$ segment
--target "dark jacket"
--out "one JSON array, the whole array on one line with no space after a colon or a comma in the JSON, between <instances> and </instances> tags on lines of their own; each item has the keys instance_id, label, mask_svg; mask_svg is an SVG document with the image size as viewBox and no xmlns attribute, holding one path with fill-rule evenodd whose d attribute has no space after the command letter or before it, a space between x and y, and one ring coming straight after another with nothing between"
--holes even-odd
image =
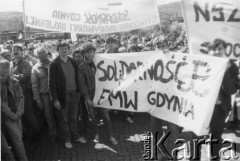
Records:
<instances>
[{"instance_id":1,"label":"dark jacket","mask_svg":"<svg viewBox=\"0 0 240 161\"><path fill-rule=\"evenodd\" d=\"M29 62L26 60L22 58L17 64L14 59L12 62L11 60L10 66L10 70L11 74L13 74L16 79L20 81L19 82L24 93L25 90L31 90L31 70L32 68Z\"/></svg>"},{"instance_id":2,"label":"dark jacket","mask_svg":"<svg viewBox=\"0 0 240 161\"><path fill-rule=\"evenodd\" d=\"M60 102L61 106L65 105L65 97L66 93L65 86L65 76L62 68L60 62L60 56L59 56L53 60L50 64L49 68L49 72L48 83L50 92L50 96L53 102L57 100ZM75 79L77 90L78 91L77 83L78 81L78 69L77 64L75 60L69 57L68 58L71 62L73 66L75 75Z\"/></svg>"},{"instance_id":3,"label":"dark jacket","mask_svg":"<svg viewBox=\"0 0 240 161\"><path fill-rule=\"evenodd\" d=\"M231 109L231 95L235 94L237 92L238 88L238 74L239 70L236 64L232 62L231 63L231 67L225 72L221 87L219 94L219 98L221 102L221 106L226 116L228 115Z\"/></svg>"},{"instance_id":4,"label":"dark jacket","mask_svg":"<svg viewBox=\"0 0 240 161\"><path fill-rule=\"evenodd\" d=\"M17 108L17 114L21 116L24 112L24 98L23 93L18 80L12 77L8 77L8 80L7 80L9 84L8 88L12 95L15 102L14 102ZM1 112L3 117L6 117L12 119L14 114L11 110L8 104L7 96L3 95L1 95ZM2 92L0 87L0 89L0 95Z\"/></svg>"},{"instance_id":5,"label":"dark jacket","mask_svg":"<svg viewBox=\"0 0 240 161\"><path fill-rule=\"evenodd\" d=\"M78 81L78 86L80 90L80 92L83 96L85 99L89 99L93 100L94 95L95 91L95 78L96 68L93 63L91 64L89 64L85 62L83 64L79 65L78 70L78 77L79 83Z\"/></svg>"}]
</instances>

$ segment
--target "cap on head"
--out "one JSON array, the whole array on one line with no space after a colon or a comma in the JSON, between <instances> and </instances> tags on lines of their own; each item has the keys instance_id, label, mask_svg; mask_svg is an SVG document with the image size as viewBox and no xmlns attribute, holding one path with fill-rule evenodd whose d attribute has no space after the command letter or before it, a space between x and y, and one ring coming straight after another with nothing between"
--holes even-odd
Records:
<instances>
[{"instance_id":1,"label":"cap on head","mask_svg":"<svg viewBox=\"0 0 240 161\"><path fill-rule=\"evenodd\" d=\"M225 49L227 48L227 44L226 41L223 40L219 38L217 38L215 39L210 43L208 44L208 48L209 52L210 50L215 48L219 46L221 43Z\"/></svg>"}]
</instances>

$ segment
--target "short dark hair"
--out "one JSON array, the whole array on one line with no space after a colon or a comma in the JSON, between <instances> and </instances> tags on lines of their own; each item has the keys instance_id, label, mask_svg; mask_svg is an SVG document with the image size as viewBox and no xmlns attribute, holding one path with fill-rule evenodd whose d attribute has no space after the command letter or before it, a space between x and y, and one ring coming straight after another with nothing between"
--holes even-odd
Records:
<instances>
[{"instance_id":1,"label":"short dark hair","mask_svg":"<svg viewBox=\"0 0 240 161\"><path fill-rule=\"evenodd\" d=\"M106 40L106 44L115 43L117 43L117 40L113 37L108 37Z\"/></svg>"},{"instance_id":2,"label":"short dark hair","mask_svg":"<svg viewBox=\"0 0 240 161\"><path fill-rule=\"evenodd\" d=\"M138 40L138 36L134 35L130 37L130 41L133 42L139 41Z\"/></svg>"},{"instance_id":3,"label":"short dark hair","mask_svg":"<svg viewBox=\"0 0 240 161\"><path fill-rule=\"evenodd\" d=\"M208 44L208 48L209 52L210 50L215 48L219 46L221 43L225 49L227 48L227 44L226 41L222 40L224 39L217 38L215 39L210 43Z\"/></svg>"},{"instance_id":4,"label":"short dark hair","mask_svg":"<svg viewBox=\"0 0 240 161\"><path fill-rule=\"evenodd\" d=\"M59 44L57 46L57 51L59 51L59 48L62 47L68 47L68 49L70 49L70 45L66 42L64 41L63 41L59 42Z\"/></svg>"},{"instance_id":5,"label":"short dark hair","mask_svg":"<svg viewBox=\"0 0 240 161\"><path fill-rule=\"evenodd\" d=\"M127 52L130 52L132 49L134 52L138 52L137 46L133 45L129 45L128 50L127 48Z\"/></svg>"},{"instance_id":6,"label":"short dark hair","mask_svg":"<svg viewBox=\"0 0 240 161\"><path fill-rule=\"evenodd\" d=\"M155 37L153 41L153 46L159 48L161 46L163 45L161 44L166 44L168 46L169 45L166 37Z\"/></svg>"},{"instance_id":7,"label":"short dark hair","mask_svg":"<svg viewBox=\"0 0 240 161\"><path fill-rule=\"evenodd\" d=\"M83 53L81 48L77 48L73 53L72 56L74 57L76 53L81 53L79 54L83 55Z\"/></svg>"},{"instance_id":8,"label":"short dark hair","mask_svg":"<svg viewBox=\"0 0 240 161\"><path fill-rule=\"evenodd\" d=\"M96 51L96 49L92 43L86 42L88 43L83 43L80 48L81 48L82 54L89 53L91 50Z\"/></svg>"}]
</instances>

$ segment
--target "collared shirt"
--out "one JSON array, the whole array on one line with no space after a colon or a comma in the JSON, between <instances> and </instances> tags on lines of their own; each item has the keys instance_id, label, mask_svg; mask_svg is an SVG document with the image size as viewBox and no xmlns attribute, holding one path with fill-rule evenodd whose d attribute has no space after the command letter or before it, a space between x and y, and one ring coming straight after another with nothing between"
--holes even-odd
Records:
<instances>
[{"instance_id":1,"label":"collared shirt","mask_svg":"<svg viewBox=\"0 0 240 161\"><path fill-rule=\"evenodd\" d=\"M66 63L61 59L60 59L60 63L63 70L63 71L65 78L65 88L66 92L76 91L77 89L76 83L78 83L75 80L75 73L74 68L70 60L68 58Z\"/></svg>"},{"instance_id":2,"label":"collared shirt","mask_svg":"<svg viewBox=\"0 0 240 161\"><path fill-rule=\"evenodd\" d=\"M32 89L33 93L33 97L37 102L40 101L40 94L47 94L49 92L48 79L48 70L50 62L49 60L46 64L41 64L43 63L39 62L33 66L31 74Z\"/></svg>"}]
</instances>

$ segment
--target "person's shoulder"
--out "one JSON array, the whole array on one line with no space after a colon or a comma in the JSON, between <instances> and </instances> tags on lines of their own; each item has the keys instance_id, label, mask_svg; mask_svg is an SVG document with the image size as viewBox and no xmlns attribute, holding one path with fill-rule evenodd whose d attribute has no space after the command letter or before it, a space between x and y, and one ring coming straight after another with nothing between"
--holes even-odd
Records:
<instances>
[{"instance_id":1,"label":"person's shoulder","mask_svg":"<svg viewBox=\"0 0 240 161\"><path fill-rule=\"evenodd\" d=\"M68 56L68 58L76 67L77 65L77 64L76 60Z\"/></svg>"},{"instance_id":2,"label":"person's shoulder","mask_svg":"<svg viewBox=\"0 0 240 161\"><path fill-rule=\"evenodd\" d=\"M70 56L68 56L68 59L75 62L75 60Z\"/></svg>"},{"instance_id":3,"label":"person's shoulder","mask_svg":"<svg viewBox=\"0 0 240 161\"><path fill-rule=\"evenodd\" d=\"M55 64L60 61L60 60L59 56L55 57L50 63L50 65L53 64Z\"/></svg>"},{"instance_id":4,"label":"person's shoulder","mask_svg":"<svg viewBox=\"0 0 240 161\"><path fill-rule=\"evenodd\" d=\"M39 68L40 64L40 62L37 62L34 66L33 64L32 70L37 70Z\"/></svg>"},{"instance_id":5,"label":"person's shoulder","mask_svg":"<svg viewBox=\"0 0 240 161\"><path fill-rule=\"evenodd\" d=\"M78 65L78 70L86 72L87 70L87 63L84 62Z\"/></svg>"},{"instance_id":6,"label":"person's shoulder","mask_svg":"<svg viewBox=\"0 0 240 161\"><path fill-rule=\"evenodd\" d=\"M83 61L82 63L78 65L79 70L81 67L81 69L85 67L86 65L85 61L84 63Z\"/></svg>"},{"instance_id":7,"label":"person's shoulder","mask_svg":"<svg viewBox=\"0 0 240 161\"><path fill-rule=\"evenodd\" d=\"M230 70L231 69L238 70L239 68L235 62L235 60L230 60L231 66Z\"/></svg>"},{"instance_id":8,"label":"person's shoulder","mask_svg":"<svg viewBox=\"0 0 240 161\"><path fill-rule=\"evenodd\" d=\"M20 64L21 65L25 67L31 68L32 67L29 61L25 59L23 59Z\"/></svg>"}]
</instances>

